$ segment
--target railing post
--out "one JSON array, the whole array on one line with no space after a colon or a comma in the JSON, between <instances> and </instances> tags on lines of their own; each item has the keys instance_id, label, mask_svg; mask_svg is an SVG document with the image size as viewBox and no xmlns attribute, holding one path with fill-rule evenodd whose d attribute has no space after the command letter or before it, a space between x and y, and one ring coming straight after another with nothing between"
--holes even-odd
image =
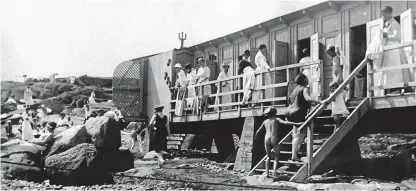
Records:
<instances>
[{"instance_id":1,"label":"railing post","mask_svg":"<svg viewBox=\"0 0 416 191\"><path fill-rule=\"evenodd\" d=\"M373 92L370 88L374 85L373 80L374 82L374 77L375 73L371 73L373 69L373 62L371 59L369 62L368 60L367 69L367 96L369 99L370 106L372 106L372 98L374 95L374 90Z\"/></svg>"},{"instance_id":2,"label":"railing post","mask_svg":"<svg viewBox=\"0 0 416 191\"><path fill-rule=\"evenodd\" d=\"M315 121L313 118L307 130L307 165L308 177L312 175L311 168L312 170L312 166L313 154L313 135L315 123Z\"/></svg>"}]
</instances>

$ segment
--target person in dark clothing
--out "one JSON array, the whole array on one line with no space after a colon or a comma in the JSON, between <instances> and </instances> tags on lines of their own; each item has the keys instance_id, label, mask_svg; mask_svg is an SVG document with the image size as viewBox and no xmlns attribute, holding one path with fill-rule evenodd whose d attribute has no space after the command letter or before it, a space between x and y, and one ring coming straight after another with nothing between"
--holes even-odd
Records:
<instances>
[{"instance_id":1,"label":"person in dark clothing","mask_svg":"<svg viewBox=\"0 0 416 191\"><path fill-rule=\"evenodd\" d=\"M167 139L166 137L170 135L170 130L167 126L167 116L165 116L162 112L164 108L164 106L155 106L155 113L152 117L149 123L149 127L154 130L154 137L152 141L152 143L153 147L158 154L158 164L159 168L164 163L163 156L164 152L162 151L165 150L167 145Z\"/></svg>"},{"instance_id":2,"label":"person in dark clothing","mask_svg":"<svg viewBox=\"0 0 416 191\"><path fill-rule=\"evenodd\" d=\"M287 109L286 118L287 116L287 121L296 122L301 122L305 121L306 116L311 103L322 104L326 102L313 99L310 94L309 89L307 86L309 82L307 78L304 74L300 74L296 77L295 81L297 85L289 97L289 105ZM292 150L292 156L291 161L300 161L297 155L299 148L300 144L305 138L306 134L299 131L298 127L293 126Z\"/></svg>"},{"instance_id":3,"label":"person in dark clothing","mask_svg":"<svg viewBox=\"0 0 416 191\"><path fill-rule=\"evenodd\" d=\"M242 56L239 56L239 60L238 75L239 75L244 73L244 69L249 66L249 67L253 68L251 63L249 62L250 52L249 50L246 50Z\"/></svg>"}]
</instances>

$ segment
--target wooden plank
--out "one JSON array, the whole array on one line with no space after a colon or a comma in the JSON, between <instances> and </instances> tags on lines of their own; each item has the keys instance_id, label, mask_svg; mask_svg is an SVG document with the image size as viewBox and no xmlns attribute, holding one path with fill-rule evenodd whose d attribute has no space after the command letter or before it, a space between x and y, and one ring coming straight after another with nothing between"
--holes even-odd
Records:
<instances>
[{"instance_id":1,"label":"wooden plank","mask_svg":"<svg viewBox=\"0 0 416 191\"><path fill-rule=\"evenodd\" d=\"M368 97L361 102L361 103L349 116L344 122L341 126L338 131L333 134L313 155L313 158L311 162L311 168L310 166L311 174L320 164L330 153L335 147L348 133L358 122L367 112L370 108ZM304 164L300 169L289 181L302 182L308 177L308 164Z\"/></svg>"},{"instance_id":2,"label":"wooden plank","mask_svg":"<svg viewBox=\"0 0 416 191\"><path fill-rule=\"evenodd\" d=\"M308 168L307 173L308 177L312 175L311 166L312 159L313 155L313 135L314 131L315 121L312 121L310 126L308 127L307 134L307 164Z\"/></svg>"},{"instance_id":3,"label":"wooden plank","mask_svg":"<svg viewBox=\"0 0 416 191\"><path fill-rule=\"evenodd\" d=\"M402 83L388 84L377 86L370 87L369 91L381 90L385 89L398 88L410 87L414 87L416 86L416 82L409 82L407 83Z\"/></svg>"},{"instance_id":4,"label":"wooden plank","mask_svg":"<svg viewBox=\"0 0 416 191\"><path fill-rule=\"evenodd\" d=\"M415 39L414 41L407 42L396 44L388 45L383 47L384 51L390 51L388 50L398 49L406 47L412 46L416 44L416 43Z\"/></svg>"},{"instance_id":5,"label":"wooden plank","mask_svg":"<svg viewBox=\"0 0 416 191\"><path fill-rule=\"evenodd\" d=\"M413 19L414 21L412 14L412 9L410 8L404 12L400 15L401 36L401 42L410 42L414 39L413 34L413 28L414 24Z\"/></svg>"},{"instance_id":6,"label":"wooden plank","mask_svg":"<svg viewBox=\"0 0 416 191\"><path fill-rule=\"evenodd\" d=\"M280 83L268 85L257 87L256 86L255 90L259 90L272 88L283 87L287 86L288 84L287 82L284 82Z\"/></svg>"},{"instance_id":7,"label":"wooden plank","mask_svg":"<svg viewBox=\"0 0 416 191\"><path fill-rule=\"evenodd\" d=\"M416 63L411 63L413 64L406 64L393 66L385 67L378 69L373 69L368 72L368 73L372 74L373 73L386 71L395 70L410 68L416 68Z\"/></svg>"},{"instance_id":8,"label":"wooden plank","mask_svg":"<svg viewBox=\"0 0 416 191\"><path fill-rule=\"evenodd\" d=\"M373 98L373 101L372 105L373 109L379 109L394 108L405 107L416 106L416 99L414 94L410 94L406 95L399 95L395 96L379 97Z\"/></svg>"},{"instance_id":9,"label":"wooden plank","mask_svg":"<svg viewBox=\"0 0 416 191\"><path fill-rule=\"evenodd\" d=\"M216 94L212 94L208 96L210 97L214 97L219 96L229 95L243 93L243 90L237 90L235 91L225 92Z\"/></svg>"}]
</instances>

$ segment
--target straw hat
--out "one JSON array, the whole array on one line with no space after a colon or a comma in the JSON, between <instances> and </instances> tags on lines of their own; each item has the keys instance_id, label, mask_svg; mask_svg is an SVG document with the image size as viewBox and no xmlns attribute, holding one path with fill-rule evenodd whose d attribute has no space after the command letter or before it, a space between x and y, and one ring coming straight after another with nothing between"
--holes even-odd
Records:
<instances>
[{"instance_id":1,"label":"straw hat","mask_svg":"<svg viewBox=\"0 0 416 191\"><path fill-rule=\"evenodd\" d=\"M182 65L180 63L176 63L174 66L174 68L182 68Z\"/></svg>"}]
</instances>

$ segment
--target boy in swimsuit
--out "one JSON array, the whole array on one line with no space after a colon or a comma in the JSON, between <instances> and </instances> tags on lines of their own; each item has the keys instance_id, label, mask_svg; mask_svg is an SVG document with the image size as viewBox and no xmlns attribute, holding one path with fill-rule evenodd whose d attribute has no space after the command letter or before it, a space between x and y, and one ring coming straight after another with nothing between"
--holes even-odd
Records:
<instances>
[{"instance_id":1,"label":"boy in swimsuit","mask_svg":"<svg viewBox=\"0 0 416 191\"><path fill-rule=\"evenodd\" d=\"M266 132L264 140L265 149L267 153L266 164L266 177L269 177L269 167L268 165L270 161L270 159L272 155L272 150L273 148L275 153L273 171L273 176L276 176L277 172L277 167L279 160L279 151L280 153L279 147L278 132L279 126L280 124L287 125L295 125L299 126L303 123L295 123L282 120L276 116L277 112L276 108L270 107L264 111L264 113L268 118L262 124L256 133L255 138L256 139L259 133L262 130L263 126L266 130Z\"/></svg>"}]
</instances>

